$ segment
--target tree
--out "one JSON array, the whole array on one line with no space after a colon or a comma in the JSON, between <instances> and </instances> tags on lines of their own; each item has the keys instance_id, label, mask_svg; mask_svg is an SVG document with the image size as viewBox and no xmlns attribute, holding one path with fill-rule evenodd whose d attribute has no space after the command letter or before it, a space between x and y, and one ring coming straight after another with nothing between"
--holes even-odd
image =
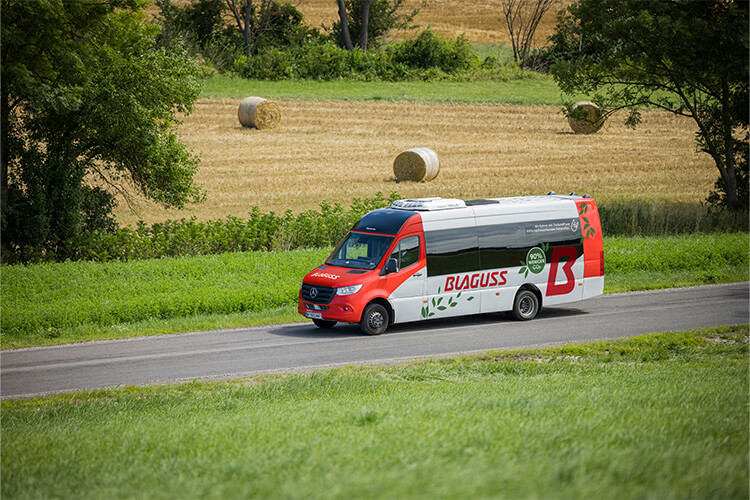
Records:
<instances>
[{"instance_id":1,"label":"tree","mask_svg":"<svg viewBox=\"0 0 750 500\"><path fill-rule=\"evenodd\" d=\"M339 11L339 21L335 22L330 29L332 37L338 40L340 45L350 51L355 47L352 40L358 41L356 46L365 51L376 41L381 40L391 29L409 29L414 27L411 23L414 17L419 11L419 8L407 13L401 12L405 0L337 0Z\"/></svg>"},{"instance_id":2,"label":"tree","mask_svg":"<svg viewBox=\"0 0 750 500\"><path fill-rule=\"evenodd\" d=\"M711 156L720 174L718 188L724 190L723 201L729 211L747 206L747 200L738 200L738 181L747 182L747 157L748 101L748 1L719 0L696 2L689 0L655 1L581 0L569 7L567 15L562 18L553 37L553 53L559 57L550 70L564 93L586 93L610 114L620 109L630 109L626 124L636 126L640 120L639 110L645 106L660 108L676 114L692 118L698 126L696 141L699 149Z\"/></svg>"},{"instance_id":3,"label":"tree","mask_svg":"<svg viewBox=\"0 0 750 500\"><path fill-rule=\"evenodd\" d=\"M532 47L533 38L536 30L543 16L556 4L559 0L501 0L501 8L505 24L510 37L515 61L523 64L526 60Z\"/></svg>"},{"instance_id":4,"label":"tree","mask_svg":"<svg viewBox=\"0 0 750 500\"><path fill-rule=\"evenodd\" d=\"M233 17L239 30L242 34L247 57L254 55L256 51L258 43L263 33L267 28L271 10L272 0L259 0L258 4L254 4L252 0L225 0L226 5Z\"/></svg>"},{"instance_id":5,"label":"tree","mask_svg":"<svg viewBox=\"0 0 750 500\"><path fill-rule=\"evenodd\" d=\"M189 113L200 89L197 65L179 53L153 49L157 29L146 22L138 0L61 1L35 0L17 1L3 0L1 21L2 59L1 120L2 136L2 255L16 255L23 259L57 256L64 257L72 251L71 241L85 231L113 227L112 210L115 205L114 193L121 193L129 200L138 193L163 205L181 208L188 202L199 201L203 196L194 179L198 161L176 137L177 113Z\"/></svg>"}]
</instances>

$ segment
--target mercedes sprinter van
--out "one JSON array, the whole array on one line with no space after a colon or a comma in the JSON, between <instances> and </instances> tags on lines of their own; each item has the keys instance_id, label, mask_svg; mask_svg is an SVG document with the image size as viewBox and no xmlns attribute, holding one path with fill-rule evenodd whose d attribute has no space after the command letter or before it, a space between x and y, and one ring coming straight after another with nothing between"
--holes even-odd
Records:
<instances>
[{"instance_id":1,"label":"mercedes sprinter van","mask_svg":"<svg viewBox=\"0 0 750 500\"><path fill-rule=\"evenodd\" d=\"M542 307L574 302L602 294L604 275L603 242L599 216L595 201L587 196L550 195L472 200L429 198L394 201L390 207L369 212L351 229L324 263L305 276L299 294L298 312L322 328L332 328L337 322L358 323L365 334L382 334L392 324L491 312L509 311L517 320L532 320Z\"/></svg>"}]
</instances>

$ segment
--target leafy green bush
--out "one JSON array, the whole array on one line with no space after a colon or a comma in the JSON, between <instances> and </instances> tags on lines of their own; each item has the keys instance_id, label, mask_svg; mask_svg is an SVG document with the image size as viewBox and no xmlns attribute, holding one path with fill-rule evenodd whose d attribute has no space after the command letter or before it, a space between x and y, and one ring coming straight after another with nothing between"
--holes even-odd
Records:
<instances>
[{"instance_id":1,"label":"leafy green bush","mask_svg":"<svg viewBox=\"0 0 750 500\"><path fill-rule=\"evenodd\" d=\"M360 49L349 51L340 48L332 42L322 42L318 39L285 49L272 48L261 51L253 57L240 56L235 61L233 70L241 76L247 78L276 80L289 79L311 79L322 80L345 79L394 81L403 80L430 80L447 78L474 72L487 76L501 68L490 60L481 65L467 39L462 36L455 40L446 40L427 29L415 39L395 43L382 50L364 52Z\"/></svg>"},{"instance_id":2,"label":"leafy green bush","mask_svg":"<svg viewBox=\"0 0 750 500\"><path fill-rule=\"evenodd\" d=\"M307 210L295 216L290 210L280 216L272 212L262 214L257 206L253 208L247 219L231 216L223 220L200 222L194 218L156 223L149 227L141 222L135 229L123 228L112 231L94 231L78 237L67 246L71 250L63 257L72 260L105 261L159 258L169 256L204 255L229 252L285 250L331 246L337 244L350 228L367 212L387 206L401 197L393 191L387 199L379 192L374 197L354 200L350 209L345 209L339 204L332 205L324 201L319 211Z\"/></svg>"},{"instance_id":3,"label":"leafy green bush","mask_svg":"<svg viewBox=\"0 0 750 500\"><path fill-rule=\"evenodd\" d=\"M425 70L436 68L446 73L454 73L467 71L479 65L479 59L474 53L468 40L463 34L454 40L447 40L434 33L429 27L414 39L408 39L387 48L393 62L402 63L411 68L416 68Z\"/></svg>"},{"instance_id":4,"label":"leafy green bush","mask_svg":"<svg viewBox=\"0 0 750 500\"><path fill-rule=\"evenodd\" d=\"M98 230L87 232L65 242L56 254L22 255L9 255L4 263L74 260L100 261L146 259L171 256L204 255L243 251L283 251L301 248L316 248L336 245L361 216L372 210L388 206L401 195L392 191L387 199L381 192L370 198L354 199L350 208L346 209L339 204L321 203L319 210L307 210L296 215L288 210L284 214L262 213L258 207L253 208L247 219L231 216L221 220L200 222L195 219L170 220L150 226L140 223L134 229ZM706 207L693 204L632 203L628 204L603 204L599 208L604 236L654 236L679 234L747 231L748 213L715 212Z\"/></svg>"}]
</instances>

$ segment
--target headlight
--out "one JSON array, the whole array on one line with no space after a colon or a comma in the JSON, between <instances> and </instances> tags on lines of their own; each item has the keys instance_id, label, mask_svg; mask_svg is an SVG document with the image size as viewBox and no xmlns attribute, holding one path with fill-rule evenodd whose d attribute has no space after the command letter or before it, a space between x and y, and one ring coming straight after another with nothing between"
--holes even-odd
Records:
<instances>
[{"instance_id":1,"label":"headlight","mask_svg":"<svg viewBox=\"0 0 750 500\"><path fill-rule=\"evenodd\" d=\"M361 283L360 285L348 286L340 287L336 289L336 295L344 296L349 295L351 295L357 293L362 287Z\"/></svg>"}]
</instances>

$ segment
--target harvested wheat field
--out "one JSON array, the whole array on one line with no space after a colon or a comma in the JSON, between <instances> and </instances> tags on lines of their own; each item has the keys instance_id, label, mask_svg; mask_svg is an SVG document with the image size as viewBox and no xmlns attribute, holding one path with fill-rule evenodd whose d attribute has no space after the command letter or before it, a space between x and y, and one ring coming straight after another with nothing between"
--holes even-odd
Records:
<instances>
[{"instance_id":1,"label":"harvested wheat field","mask_svg":"<svg viewBox=\"0 0 750 500\"><path fill-rule=\"evenodd\" d=\"M141 202L139 212L146 223L193 216L201 220L223 218L229 215L244 217L256 204L264 211L299 211L318 207L322 199L348 206L354 197L369 197L378 192L396 191L406 197L435 196L469 198L540 194L550 191L588 193L600 201L632 200L699 201L705 198L719 174L708 156L695 151L693 121L659 111L643 112L643 122L635 131L623 126L622 116L615 115L598 134L575 135L558 107L487 104L443 104L439 103L279 100L284 117L281 127L268 130L242 128L236 115L240 100L211 99L197 101L195 112L184 120L180 130L184 140L203 160L196 180L209 191L206 202L182 211L164 209ZM397 154L413 147L427 147L436 152L440 160L440 175L430 182L396 182L392 166ZM139 218L122 205L118 210L119 221L130 226Z\"/></svg>"},{"instance_id":2,"label":"harvested wheat field","mask_svg":"<svg viewBox=\"0 0 750 500\"><path fill-rule=\"evenodd\" d=\"M406 0L400 12L409 13L418 8L419 12L412 22L419 26L420 31L429 26L436 33L452 39L464 33L469 41L476 44L501 44L510 46L510 40L506 31L500 0L467 2L459 0ZM331 0L303 0L296 7L303 13L305 22L312 27L329 26L338 19L337 3ZM537 29L535 37L535 47L543 45L554 30L556 13L573 2L569 0L560 0L542 19ZM393 41L415 36L413 31L394 31L389 36Z\"/></svg>"}]
</instances>

